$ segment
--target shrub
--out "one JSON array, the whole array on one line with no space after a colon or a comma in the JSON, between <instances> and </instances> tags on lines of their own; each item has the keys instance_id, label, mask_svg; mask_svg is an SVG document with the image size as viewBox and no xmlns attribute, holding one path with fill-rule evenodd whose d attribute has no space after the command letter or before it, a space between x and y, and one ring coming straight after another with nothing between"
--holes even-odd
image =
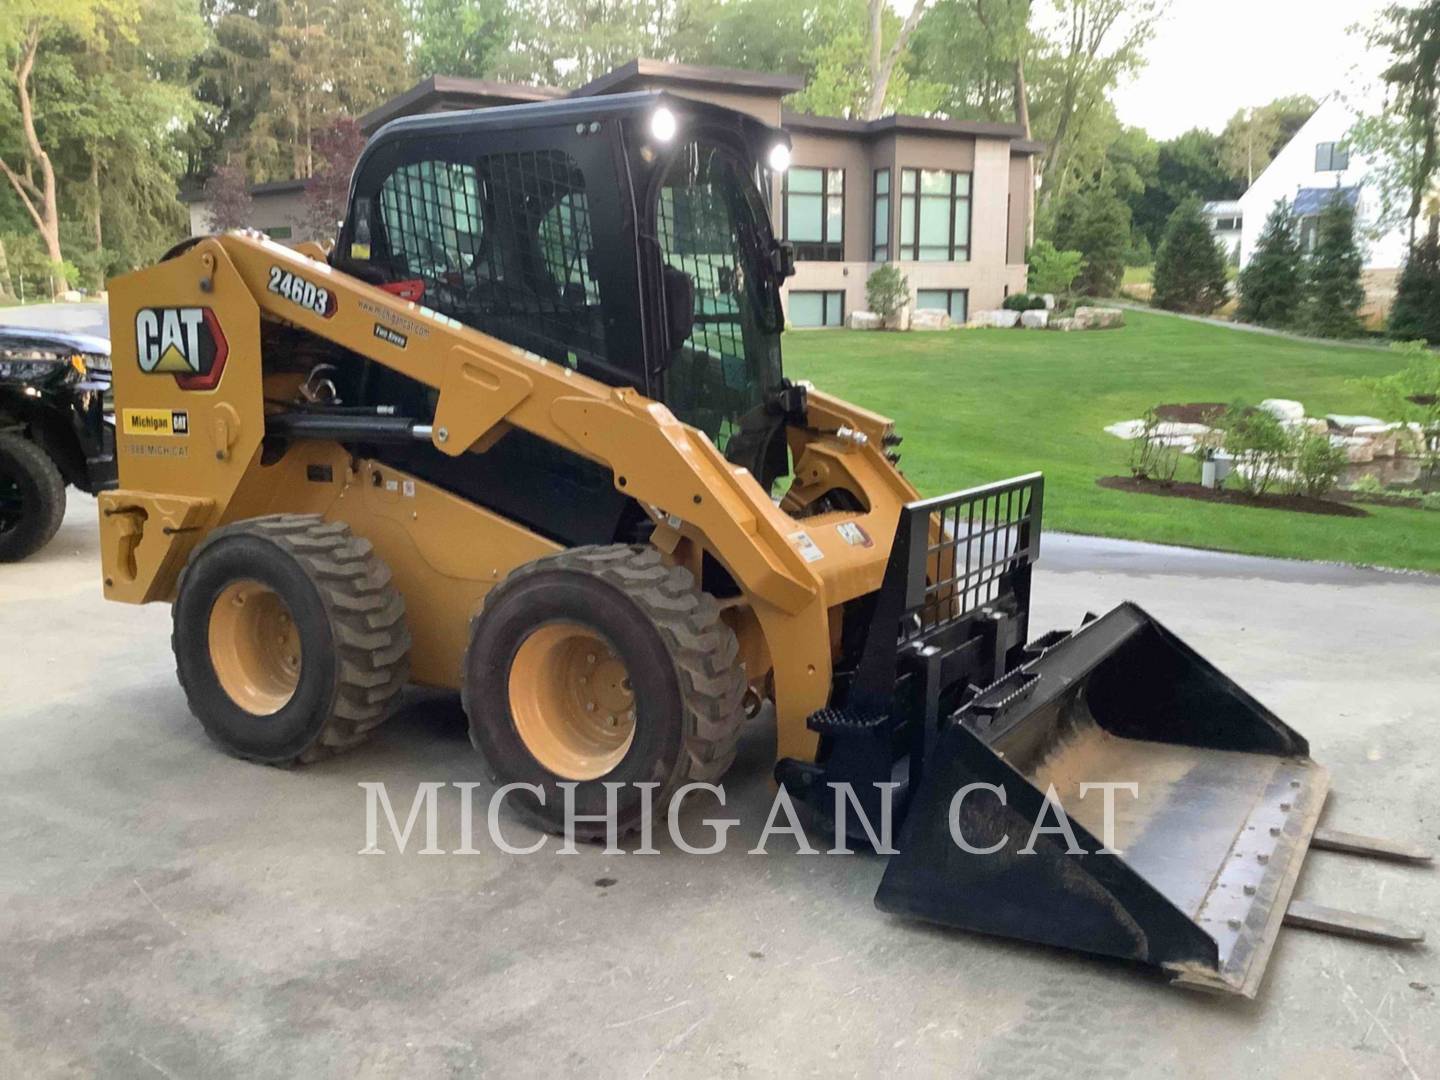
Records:
<instances>
[{"instance_id":1,"label":"shrub","mask_svg":"<svg viewBox=\"0 0 1440 1080\"><path fill-rule=\"evenodd\" d=\"M1354 212L1346 197L1335 195L1327 201L1319 216L1315 249L1307 260L1305 270L1305 299L1300 312L1299 325L1308 333L1322 337L1340 338L1357 336L1362 330L1358 312L1365 299L1361 278L1363 261L1354 233Z\"/></svg>"},{"instance_id":2,"label":"shrub","mask_svg":"<svg viewBox=\"0 0 1440 1080\"><path fill-rule=\"evenodd\" d=\"M1047 309L1047 304L1044 295L1034 293L1029 295L1029 301L1025 310L1043 310Z\"/></svg>"},{"instance_id":3,"label":"shrub","mask_svg":"<svg viewBox=\"0 0 1440 1080\"><path fill-rule=\"evenodd\" d=\"M1158 414L1153 408L1144 413L1142 430L1131 443L1130 464L1131 474L1138 478L1147 478L1167 485L1173 482L1182 456L1178 446L1165 444L1157 432L1160 422Z\"/></svg>"},{"instance_id":4,"label":"shrub","mask_svg":"<svg viewBox=\"0 0 1440 1080\"><path fill-rule=\"evenodd\" d=\"M1329 436L1301 428L1295 432L1292 441L1291 461L1292 475L1291 486L1297 493L1313 497L1325 496L1334 488L1347 461L1346 453L1342 447L1332 445Z\"/></svg>"},{"instance_id":5,"label":"shrub","mask_svg":"<svg viewBox=\"0 0 1440 1080\"><path fill-rule=\"evenodd\" d=\"M1390 351L1408 359L1406 367L1388 376L1363 381L1377 396L1389 414L1403 420L1420 424L1423 440L1422 457L1428 472L1433 473L1440 469L1440 447L1435 440L1440 437L1440 355L1427 348L1424 341L1391 342Z\"/></svg>"},{"instance_id":6,"label":"shrub","mask_svg":"<svg viewBox=\"0 0 1440 1080\"><path fill-rule=\"evenodd\" d=\"M1012 293L1004 298L1002 302L1002 308L1006 310L1017 311L1024 311L1029 309L1030 299L1029 295L1025 293Z\"/></svg>"},{"instance_id":7,"label":"shrub","mask_svg":"<svg viewBox=\"0 0 1440 1080\"><path fill-rule=\"evenodd\" d=\"M1231 474L1241 489L1251 494L1263 495L1279 480L1290 453L1291 441L1289 434L1277 418L1267 411L1238 403L1229 407L1218 424L1225 432L1224 448L1236 459L1236 468Z\"/></svg>"},{"instance_id":8,"label":"shrub","mask_svg":"<svg viewBox=\"0 0 1440 1080\"><path fill-rule=\"evenodd\" d=\"M1396 296L1390 312L1387 329L1390 336L1399 339L1423 339L1440 346L1440 239L1431 234L1419 241L1410 251L1398 282Z\"/></svg>"},{"instance_id":9,"label":"shrub","mask_svg":"<svg viewBox=\"0 0 1440 1080\"><path fill-rule=\"evenodd\" d=\"M910 301L909 280L892 264L888 263L871 272L866 283L866 299L869 310L889 321Z\"/></svg>"},{"instance_id":10,"label":"shrub","mask_svg":"<svg viewBox=\"0 0 1440 1080\"><path fill-rule=\"evenodd\" d=\"M1178 206L1168 221L1157 255L1153 279L1153 301L1156 306L1170 310L1209 315L1225 301L1227 279L1225 256L1200 212L1200 203L1194 199L1187 199Z\"/></svg>"},{"instance_id":11,"label":"shrub","mask_svg":"<svg viewBox=\"0 0 1440 1080\"><path fill-rule=\"evenodd\" d=\"M1363 494L1382 494L1386 493L1386 487L1378 477L1372 474L1366 474L1348 486L1348 490Z\"/></svg>"},{"instance_id":12,"label":"shrub","mask_svg":"<svg viewBox=\"0 0 1440 1080\"><path fill-rule=\"evenodd\" d=\"M1239 320L1272 327L1283 327L1293 323L1302 298L1302 266L1296 231L1296 223L1288 202L1281 198L1276 202L1267 219L1251 259L1238 278L1240 301L1236 316Z\"/></svg>"},{"instance_id":13,"label":"shrub","mask_svg":"<svg viewBox=\"0 0 1440 1080\"><path fill-rule=\"evenodd\" d=\"M1081 252L1073 250L1059 250L1050 240L1036 240L1027 254L1029 265L1028 288L1035 293L1060 296L1068 294L1083 267L1084 258Z\"/></svg>"}]
</instances>

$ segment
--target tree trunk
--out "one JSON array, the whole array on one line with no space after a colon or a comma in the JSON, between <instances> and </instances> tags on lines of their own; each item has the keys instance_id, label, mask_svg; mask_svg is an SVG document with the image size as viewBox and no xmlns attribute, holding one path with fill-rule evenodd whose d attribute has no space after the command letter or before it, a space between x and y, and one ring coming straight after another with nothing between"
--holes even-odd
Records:
<instances>
[{"instance_id":1,"label":"tree trunk","mask_svg":"<svg viewBox=\"0 0 1440 1080\"><path fill-rule=\"evenodd\" d=\"M916 0L888 51L883 50L881 40L883 25L884 0L870 0L870 32L871 82L869 99L862 119L870 120L879 118L883 112L889 82L895 67L907 46L924 13L928 0Z\"/></svg>"},{"instance_id":2,"label":"tree trunk","mask_svg":"<svg viewBox=\"0 0 1440 1080\"><path fill-rule=\"evenodd\" d=\"M0 239L0 295L12 298L15 294L14 284L11 277L7 253L2 239Z\"/></svg>"},{"instance_id":3,"label":"tree trunk","mask_svg":"<svg viewBox=\"0 0 1440 1080\"><path fill-rule=\"evenodd\" d=\"M101 197L99 179L98 153L92 149L91 156L90 180L92 201L92 223L93 239L97 255L103 247L103 240L101 210Z\"/></svg>"},{"instance_id":4,"label":"tree trunk","mask_svg":"<svg viewBox=\"0 0 1440 1080\"><path fill-rule=\"evenodd\" d=\"M39 29L32 26L21 44L21 55L14 73L27 161L39 170L41 178L39 186L34 182L28 167L24 175L18 174L1 158L0 166L32 219L45 246L47 257L53 266L51 279L56 292L68 290L68 283L60 268L63 258L60 241L57 192L55 172L48 154L40 143L35 126L30 87L30 79L39 45Z\"/></svg>"},{"instance_id":5,"label":"tree trunk","mask_svg":"<svg viewBox=\"0 0 1440 1080\"><path fill-rule=\"evenodd\" d=\"M1015 121L1023 130L1025 140L1033 138L1028 104L1028 90L1024 70L1023 49L1018 52L1014 62L1014 101Z\"/></svg>"}]
</instances>

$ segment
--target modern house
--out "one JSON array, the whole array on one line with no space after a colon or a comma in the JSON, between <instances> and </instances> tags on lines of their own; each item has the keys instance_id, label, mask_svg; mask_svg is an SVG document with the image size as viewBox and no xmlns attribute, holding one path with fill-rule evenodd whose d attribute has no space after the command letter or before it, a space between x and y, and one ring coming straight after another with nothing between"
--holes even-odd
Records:
<instances>
[{"instance_id":1,"label":"modern house","mask_svg":"<svg viewBox=\"0 0 1440 1080\"><path fill-rule=\"evenodd\" d=\"M1378 162L1351 153L1346 144L1348 134L1357 117L1353 110L1335 96L1326 99L1241 197L1241 265L1246 265L1254 253L1267 218L1279 198L1287 199L1299 220L1300 245L1308 252L1314 245L1319 214L1329 198L1344 198L1355 208L1357 232L1364 255L1364 279L1367 295L1366 315L1381 318L1393 301L1397 279L1408 249L1408 229L1403 226L1380 226L1381 202L1372 179Z\"/></svg>"},{"instance_id":2,"label":"modern house","mask_svg":"<svg viewBox=\"0 0 1440 1080\"><path fill-rule=\"evenodd\" d=\"M1202 215L1210 226L1215 241L1222 246L1228 258L1234 259L1242 239L1243 209L1239 200L1217 200L1206 202L1201 209Z\"/></svg>"},{"instance_id":3,"label":"modern house","mask_svg":"<svg viewBox=\"0 0 1440 1080\"><path fill-rule=\"evenodd\" d=\"M804 87L797 77L636 59L575 90L570 97L659 89L741 110L788 131L792 138L792 166L773 181L772 214L778 233L796 246L797 272L785 289L788 320L796 327L842 326L848 312L864 309L866 277L885 262L894 262L909 279L916 307L946 309L957 323L976 310L998 307L1005 296L1026 287L1025 253L1032 233L1035 156L1041 148L1014 125L894 115L871 121L811 116L784 108L784 98ZM359 118L367 134L399 116L539 101L567 95L556 88L434 76ZM254 226L279 239L298 241L310 238L301 224L304 180L257 185L252 189ZM208 206L197 200L190 202L192 235L208 233Z\"/></svg>"}]
</instances>

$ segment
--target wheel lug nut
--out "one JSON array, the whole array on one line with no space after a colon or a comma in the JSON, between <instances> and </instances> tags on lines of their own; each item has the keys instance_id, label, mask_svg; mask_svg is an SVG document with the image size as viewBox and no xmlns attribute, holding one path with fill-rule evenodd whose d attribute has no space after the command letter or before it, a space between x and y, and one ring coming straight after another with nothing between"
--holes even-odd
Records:
<instances>
[{"instance_id":1,"label":"wheel lug nut","mask_svg":"<svg viewBox=\"0 0 1440 1080\"><path fill-rule=\"evenodd\" d=\"M595 702L587 702L585 708L587 712L594 712L596 709Z\"/></svg>"},{"instance_id":2,"label":"wheel lug nut","mask_svg":"<svg viewBox=\"0 0 1440 1080\"><path fill-rule=\"evenodd\" d=\"M597 658L595 654L587 654L587 663L592 665L596 663Z\"/></svg>"}]
</instances>

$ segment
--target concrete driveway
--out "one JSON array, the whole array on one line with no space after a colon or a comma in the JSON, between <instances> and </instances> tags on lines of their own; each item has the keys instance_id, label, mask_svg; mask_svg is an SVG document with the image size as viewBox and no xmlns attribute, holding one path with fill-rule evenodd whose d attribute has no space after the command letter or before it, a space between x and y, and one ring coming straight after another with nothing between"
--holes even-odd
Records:
<instances>
[{"instance_id":1,"label":"concrete driveway","mask_svg":"<svg viewBox=\"0 0 1440 1080\"><path fill-rule=\"evenodd\" d=\"M883 866L876 857L799 857L782 837L766 857L745 855L764 816L773 734L754 726L726 788L751 830L723 856L687 858L659 839L660 855L539 855L418 856L364 857L364 781L382 780L405 806L420 781L484 780L453 700L418 697L363 749L315 767L283 771L244 764L218 753L188 714L172 670L168 610L100 602L92 501L77 497L58 537L38 558L0 570L0 1076L191 1077L599 1074L605 1076L872 1075L1275 1077L1440 1075L1440 963L1431 949L1395 951L1296 930L1283 932L1258 1002L1195 997L1127 965L912 924L876 913L870 901ZM1440 831L1440 579L1051 537L1036 584L1036 628L1069 624L1124 599L1137 600L1311 738L1313 753L1334 771L1328 824L1434 844ZM1440 929L1440 875L1315 852L1296 895ZM454 791L442 801L441 846L458 847ZM512 843L533 836L510 824Z\"/></svg>"}]
</instances>

